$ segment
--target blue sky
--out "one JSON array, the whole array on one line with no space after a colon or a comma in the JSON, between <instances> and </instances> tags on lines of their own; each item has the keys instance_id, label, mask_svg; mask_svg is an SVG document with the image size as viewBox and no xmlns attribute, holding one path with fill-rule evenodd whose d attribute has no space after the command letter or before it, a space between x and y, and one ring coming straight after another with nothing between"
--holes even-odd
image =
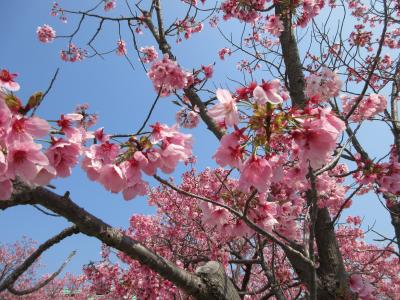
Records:
<instances>
[{"instance_id":1,"label":"blue sky","mask_svg":"<svg viewBox=\"0 0 400 300\"><path fill-rule=\"evenodd\" d=\"M127 42L129 55L135 66L134 72L126 60L113 54L106 56L104 60L97 57L73 64L62 62L59 57L59 51L67 46L67 40L57 40L51 44L40 44L35 35L37 26L48 24L54 27L58 34L69 34L76 23L74 19L69 19L67 24L63 24L49 14L53 1L43 0L37 1L15 0L13 1L0 1L0 34L2 41L0 48L0 68L6 68L19 74L18 81L22 87L18 95L24 101L34 92L46 89L55 71L59 66L60 72L52 90L37 113L44 118L55 119L61 114L71 112L79 103L90 103L91 111L99 114L99 126L104 126L108 133L125 133L134 132L141 124L156 95L149 81L141 68L128 35L124 36ZM71 197L76 203L113 226L126 228L131 214L150 214L155 210L147 206L145 198L137 198L128 202L124 201L122 196L108 193L99 184L89 181L78 166L70 178L54 181L58 193L62 194L67 190L71 192ZM215 30L210 30L206 24L205 31L178 45L173 44L173 50L182 66L189 70L193 68L217 62L213 79L215 86L225 86L236 87L226 77L242 80L240 73L235 71L235 64L241 57L233 55L223 62L218 59L217 50L227 45ZM40 243L69 225L65 220L44 215L31 207L17 207L0 213L0 242L11 242L27 235ZM76 249L78 253L66 269L71 272L79 273L83 264L99 259L100 243L89 237L78 235L67 239L47 252L41 261L46 265L45 272L55 270L71 251ZM358 213L365 216L365 222L372 225L375 221L378 231L391 235L391 228L387 213L377 202L375 196L368 196L357 200L350 211L354 214ZM217 146L217 140L201 126L191 132L194 136L194 151L198 159L197 170L216 164L210 159ZM360 132L361 138L366 148L371 150L374 156L382 153L382 144L385 152L391 141L386 128L366 125ZM151 120L173 124L177 107L167 99L161 99ZM118 37L117 27L114 25L105 27L96 44L100 50L106 51L114 48ZM96 25L89 21L82 28L82 32L75 42L78 46L84 44L88 36L94 32ZM83 9L80 0L60 1L67 8ZM146 34L138 38L141 46L154 45L152 38ZM169 6L164 14L172 21L176 15L175 7ZM236 23L229 23L229 31L236 32L242 28ZM180 166L175 174L177 179L185 167ZM114 14L123 14L123 10L116 10ZM123 35L127 33L123 28Z\"/></svg>"}]
</instances>

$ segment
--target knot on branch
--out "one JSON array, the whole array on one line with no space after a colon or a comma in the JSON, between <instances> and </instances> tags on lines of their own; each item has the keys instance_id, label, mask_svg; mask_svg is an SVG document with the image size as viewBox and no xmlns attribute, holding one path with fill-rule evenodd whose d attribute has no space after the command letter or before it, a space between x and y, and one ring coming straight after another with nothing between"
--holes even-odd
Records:
<instances>
[{"instance_id":1,"label":"knot on branch","mask_svg":"<svg viewBox=\"0 0 400 300\"><path fill-rule=\"evenodd\" d=\"M196 269L196 273L202 280L205 284L207 288L207 294L212 295L212 299L219 300L239 300L240 298L239 294L234 285L226 274L223 266L219 262L215 261L208 261L205 265L201 266Z\"/></svg>"}]
</instances>

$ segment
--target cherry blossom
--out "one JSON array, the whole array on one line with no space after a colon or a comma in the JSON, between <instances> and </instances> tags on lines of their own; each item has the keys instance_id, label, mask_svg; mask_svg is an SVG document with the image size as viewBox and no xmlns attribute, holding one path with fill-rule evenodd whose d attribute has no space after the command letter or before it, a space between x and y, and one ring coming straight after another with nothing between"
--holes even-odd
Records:
<instances>
[{"instance_id":1,"label":"cherry blossom","mask_svg":"<svg viewBox=\"0 0 400 300\"><path fill-rule=\"evenodd\" d=\"M190 81L190 75L182 70L179 66L176 61L171 60L166 53L161 61L157 61L152 65L150 70L147 75L152 81L156 92L160 92L160 95L164 97L169 95L173 90L182 89L186 88Z\"/></svg>"},{"instance_id":2,"label":"cherry blossom","mask_svg":"<svg viewBox=\"0 0 400 300\"><path fill-rule=\"evenodd\" d=\"M54 29L50 26L46 24L42 25L44 26L39 26L37 30L37 35L40 42L44 43L48 43L53 41L56 37L56 33Z\"/></svg>"},{"instance_id":3,"label":"cherry blossom","mask_svg":"<svg viewBox=\"0 0 400 300\"><path fill-rule=\"evenodd\" d=\"M178 111L176 115L176 120L178 124L184 128L190 128L188 129L194 128L199 124L200 118L198 113L194 111L191 111L186 109L182 109Z\"/></svg>"},{"instance_id":4,"label":"cherry blossom","mask_svg":"<svg viewBox=\"0 0 400 300\"><path fill-rule=\"evenodd\" d=\"M141 59L142 62L145 63L150 63L157 59L158 58L158 54L154 46L149 46L145 47L141 47L139 51L142 53L143 53L143 57Z\"/></svg>"},{"instance_id":5,"label":"cherry blossom","mask_svg":"<svg viewBox=\"0 0 400 300\"><path fill-rule=\"evenodd\" d=\"M282 97L279 93L280 87L280 81L278 80L271 80L273 81L263 83L262 86L257 86L253 91L253 96L256 103L263 105L267 102L271 103L272 104L279 104L283 102L283 98Z\"/></svg>"},{"instance_id":6,"label":"cherry blossom","mask_svg":"<svg viewBox=\"0 0 400 300\"><path fill-rule=\"evenodd\" d=\"M17 77L17 74L13 73L11 73L7 70L6 69L2 69L0 72L0 88L3 88L10 91L18 91L20 88L19 84L13 80Z\"/></svg>"},{"instance_id":7,"label":"cherry blossom","mask_svg":"<svg viewBox=\"0 0 400 300\"><path fill-rule=\"evenodd\" d=\"M104 9L105 11L109 11L116 8L116 0L104 0Z\"/></svg>"},{"instance_id":8,"label":"cherry blossom","mask_svg":"<svg viewBox=\"0 0 400 300\"><path fill-rule=\"evenodd\" d=\"M282 31L284 30L283 23L280 19L279 16L269 16L265 27L266 30L273 35L278 37L280 36Z\"/></svg>"},{"instance_id":9,"label":"cherry blossom","mask_svg":"<svg viewBox=\"0 0 400 300\"><path fill-rule=\"evenodd\" d=\"M359 103L354 111L350 117L351 120L355 122L360 122L364 120L370 119L378 114L383 112L386 108L387 104L386 98L382 95L376 94L372 94L367 97L364 97ZM344 95L341 97L343 106L343 112L347 115L358 100L358 97L349 97Z\"/></svg>"},{"instance_id":10,"label":"cherry blossom","mask_svg":"<svg viewBox=\"0 0 400 300\"><path fill-rule=\"evenodd\" d=\"M127 55L127 52L126 45L125 41L121 40L118 40L117 42L117 46L116 53L117 55L122 56Z\"/></svg>"},{"instance_id":11,"label":"cherry blossom","mask_svg":"<svg viewBox=\"0 0 400 300\"><path fill-rule=\"evenodd\" d=\"M213 107L213 108L208 111L208 114L218 122L224 121L227 126L233 126L239 123L239 114L237 109L236 102L228 90L222 89L217 89L216 92L217 99L221 102Z\"/></svg>"}]
</instances>

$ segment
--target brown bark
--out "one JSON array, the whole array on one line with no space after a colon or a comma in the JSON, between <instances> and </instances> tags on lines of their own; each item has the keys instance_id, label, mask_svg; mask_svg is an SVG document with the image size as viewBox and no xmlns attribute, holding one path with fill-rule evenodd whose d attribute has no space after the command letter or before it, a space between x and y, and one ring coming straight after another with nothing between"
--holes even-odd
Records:
<instances>
[{"instance_id":1,"label":"brown bark","mask_svg":"<svg viewBox=\"0 0 400 300\"><path fill-rule=\"evenodd\" d=\"M317 278L313 279L311 267L306 266L293 255L288 254L288 258L301 279L305 283L310 287L316 284L317 293L316 298L321 300L347 298L353 297L348 285L348 277L345 271L343 261L329 213L326 208L318 208L315 226L315 238L318 250L318 258L319 266L317 270ZM289 8L285 7L281 4L275 6L277 16L278 14L281 18L285 27L280 37L280 41L282 49L282 53L286 68L286 72L289 82L288 86L293 106L303 107L306 97L304 92L305 82L302 66L295 36L293 32L290 12Z\"/></svg>"},{"instance_id":2,"label":"brown bark","mask_svg":"<svg viewBox=\"0 0 400 300\"><path fill-rule=\"evenodd\" d=\"M179 268L173 263L158 255L117 229L112 227L83 209L70 200L69 195L60 196L42 187L33 188L33 189L22 183L17 183L16 188L11 200L5 201L0 201L0 209L3 210L16 205L29 204L39 204L52 211L64 217L77 226L80 232L89 236L93 236L107 245L120 251L132 258L147 266L165 279L170 281L190 295L200 300L219 299L240 299L238 292L229 285L228 277L224 276L224 281L219 285L214 284L216 274L212 273L208 274L203 272L201 276L193 274Z\"/></svg>"}]
</instances>

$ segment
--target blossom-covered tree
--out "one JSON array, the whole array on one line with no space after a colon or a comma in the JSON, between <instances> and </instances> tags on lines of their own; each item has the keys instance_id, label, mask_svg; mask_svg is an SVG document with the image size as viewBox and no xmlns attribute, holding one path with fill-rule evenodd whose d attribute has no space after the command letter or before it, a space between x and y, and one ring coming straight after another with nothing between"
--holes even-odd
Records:
<instances>
[{"instance_id":1,"label":"blossom-covered tree","mask_svg":"<svg viewBox=\"0 0 400 300\"><path fill-rule=\"evenodd\" d=\"M25 254L15 259L7 249L2 252L3 274L0 278L0 292L11 299L24 291L34 297L46 297L51 283L61 299L59 286L71 284L81 291L68 296L79 298L95 295L109 299L318 299L400 299L400 124L398 113L400 58L396 51L400 46L400 5L394 1L322 1L211 0L139 1L115 1L101 0L86 10L66 8L55 2L50 13L65 23L70 16L79 17L70 34L60 35L48 24L37 27L37 39L44 44L62 38L68 44L59 54L64 62L76 62L98 56L117 55L126 58L130 66L136 58L154 87L153 104L139 129L125 134L113 134L106 128L96 127L97 118L86 105L79 105L76 110L47 121L37 115L39 108L52 86L44 93L35 93L25 102L18 98L18 76L5 68L0 73L0 208L4 210L19 205L41 206L75 224L33 250L21 249ZM50 189L51 179L69 177L78 164L85 171L89 180L97 182L111 193L120 193L126 201L144 195L157 209L156 215L146 216L134 214L127 229L114 228L77 205L68 194L59 195ZM53 275L32 289L35 260L48 248L76 232L97 238L104 244L101 261L86 264L82 277L55 281ZM238 72L243 74L242 82L232 80L229 88L212 85L214 70L219 65L201 61L192 66L182 66L173 49L200 34L205 26L212 28L227 44L215 54L222 60L236 60ZM387 224L391 223L395 234L393 238L377 233L383 244L366 243L360 216L341 218L343 211L351 206L354 196L375 194L388 211ZM219 167L195 171L194 141L189 131L201 122L219 142L213 158ZM393 144L375 159L356 134L362 125L373 126L379 122L384 123L393 137ZM169 101L178 107L175 124L148 123L159 101ZM101 38L104 24L114 26L119 30L110 51L101 51L94 46L94 41ZM83 47L73 43L89 18L98 27ZM182 175L182 181L164 178L183 163L192 167ZM178 8L172 22L164 16L163 5L173 5ZM243 28L240 33L227 35L226 31L233 22ZM153 40L153 45L141 45L138 37L143 33ZM149 185L149 176L161 183L157 188ZM123 7L124 15L112 14L119 7ZM125 37L121 28L127 29L129 34Z\"/></svg>"}]
</instances>

